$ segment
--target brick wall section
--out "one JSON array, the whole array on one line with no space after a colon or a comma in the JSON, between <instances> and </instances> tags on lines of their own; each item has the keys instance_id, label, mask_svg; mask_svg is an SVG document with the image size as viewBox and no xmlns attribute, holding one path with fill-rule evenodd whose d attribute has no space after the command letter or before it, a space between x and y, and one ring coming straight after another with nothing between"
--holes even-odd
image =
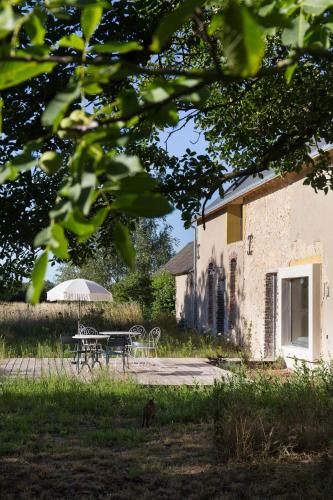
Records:
<instances>
[{"instance_id":1,"label":"brick wall section","mask_svg":"<svg viewBox=\"0 0 333 500\"><path fill-rule=\"evenodd\" d=\"M208 276L207 280L208 292L208 310L207 312L208 324L211 329L213 326L213 309L214 307L213 302L214 282L213 268L213 264L210 263L208 267Z\"/></svg>"},{"instance_id":2,"label":"brick wall section","mask_svg":"<svg viewBox=\"0 0 333 500\"><path fill-rule=\"evenodd\" d=\"M224 333L224 329L225 309L225 280L221 278L219 278L217 288L217 305L216 324L217 332L220 333Z\"/></svg>"},{"instance_id":3,"label":"brick wall section","mask_svg":"<svg viewBox=\"0 0 333 500\"><path fill-rule=\"evenodd\" d=\"M233 328L235 326L236 320L236 273L237 261L234 257L230 261L230 287L229 310L229 315L228 322L229 330Z\"/></svg>"},{"instance_id":4,"label":"brick wall section","mask_svg":"<svg viewBox=\"0 0 333 500\"><path fill-rule=\"evenodd\" d=\"M265 314L264 337L264 357L269 357L274 355L274 338L276 334L276 305L277 299L276 295L277 291L277 273L267 273L265 277Z\"/></svg>"}]
</instances>

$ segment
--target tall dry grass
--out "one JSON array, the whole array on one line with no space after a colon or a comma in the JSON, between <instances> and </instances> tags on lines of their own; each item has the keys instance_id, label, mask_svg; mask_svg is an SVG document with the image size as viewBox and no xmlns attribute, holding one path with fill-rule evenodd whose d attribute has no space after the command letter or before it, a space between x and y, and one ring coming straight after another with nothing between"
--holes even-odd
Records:
<instances>
[{"instance_id":1,"label":"tall dry grass","mask_svg":"<svg viewBox=\"0 0 333 500\"><path fill-rule=\"evenodd\" d=\"M17 356L47 356L58 355L60 351L59 336L75 334L77 329L78 313L78 303L44 303L34 306L23 303L12 303L0 302L0 357ZM125 330L137 323L142 323L143 319L141 310L138 304L134 303L121 304L99 303L82 303L81 308L81 323L93 326L99 330L116 329Z\"/></svg>"},{"instance_id":2,"label":"tall dry grass","mask_svg":"<svg viewBox=\"0 0 333 500\"><path fill-rule=\"evenodd\" d=\"M0 358L15 357L55 357L61 356L60 335L74 335L77 331L78 311L78 303L44 303L34 306L23 303L12 303L0 302ZM148 332L153 326L160 326L162 333L159 348L159 357L214 357L223 355L230 357L234 357L240 354L236 347L226 342L224 338L206 334L201 334L197 331L180 329L174 316L163 315L148 322L143 316L141 308L136 302L118 304L112 303L81 303L81 323L95 328L100 331L105 330L128 330L133 324L143 324Z\"/></svg>"},{"instance_id":3,"label":"tall dry grass","mask_svg":"<svg viewBox=\"0 0 333 500\"><path fill-rule=\"evenodd\" d=\"M316 370L310 370L304 362L298 365L293 376L285 380L260 374L254 379L247 377L247 373L243 369L237 373L226 383L217 383L213 390L215 433L215 442L220 455L228 459L241 461L272 456L282 457L294 453L307 453L332 450L333 438L333 363L322 363Z\"/></svg>"}]
</instances>

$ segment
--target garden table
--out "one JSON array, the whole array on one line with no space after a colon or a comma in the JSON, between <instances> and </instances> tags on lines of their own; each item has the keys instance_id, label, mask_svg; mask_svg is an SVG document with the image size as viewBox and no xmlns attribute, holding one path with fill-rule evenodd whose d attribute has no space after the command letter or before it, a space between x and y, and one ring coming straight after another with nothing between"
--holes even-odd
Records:
<instances>
[{"instance_id":1,"label":"garden table","mask_svg":"<svg viewBox=\"0 0 333 500\"><path fill-rule=\"evenodd\" d=\"M98 360L97 345L97 340L103 340L103 341L107 340L107 336L100 334L90 334L86 335L80 334L76 334L71 338L79 340L77 351L77 372L80 372L81 354L84 354L84 360L81 367L87 365L89 369L91 369L89 363L89 354L92 361L92 368L98 362L100 365L100 361ZM88 340L94 341L95 347L92 342L91 344L86 344L82 341L90 341Z\"/></svg>"},{"instance_id":2,"label":"garden table","mask_svg":"<svg viewBox=\"0 0 333 500\"><path fill-rule=\"evenodd\" d=\"M79 372L80 370L81 354L84 354L84 360L81 367L86 364L90 369L88 354L90 353L90 357L92 360L92 368L97 363L101 364L98 358L98 352L97 348L92 347L92 344L88 345L83 343L84 340L94 340L97 347L97 340L103 340L107 341L108 337L113 336L125 337L140 335L140 332L120 331L105 331L98 334L90 334L86 335L82 334L76 334L71 338L79 340L77 352L77 371Z\"/></svg>"}]
</instances>

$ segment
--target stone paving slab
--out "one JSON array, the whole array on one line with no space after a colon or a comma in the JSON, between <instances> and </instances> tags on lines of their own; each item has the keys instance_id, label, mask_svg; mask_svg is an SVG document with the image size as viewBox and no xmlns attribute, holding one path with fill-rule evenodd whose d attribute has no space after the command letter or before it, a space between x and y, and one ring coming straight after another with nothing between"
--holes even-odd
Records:
<instances>
[{"instance_id":1,"label":"stone paving slab","mask_svg":"<svg viewBox=\"0 0 333 500\"><path fill-rule=\"evenodd\" d=\"M122 363L120 359L111 360L108 369L104 365L102 369L106 369L112 378L121 379L133 378L137 383L145 385L213 385L215 380L228 379L232 374L228 371L217 367L210 364L207 358L155 358L141 359L130 360L130 368L126 370L125 375L122 371ZM97 365L90 370L86 365L78 374L75 366L70 359L52 358L9 358L5 359L0 359L0 379L8 377L15 377L38 378L42 376L60 376L64 375L72 377L77 377L82 380L89 381L100 372L101 368Z\"/></svg>"}]
</instances>

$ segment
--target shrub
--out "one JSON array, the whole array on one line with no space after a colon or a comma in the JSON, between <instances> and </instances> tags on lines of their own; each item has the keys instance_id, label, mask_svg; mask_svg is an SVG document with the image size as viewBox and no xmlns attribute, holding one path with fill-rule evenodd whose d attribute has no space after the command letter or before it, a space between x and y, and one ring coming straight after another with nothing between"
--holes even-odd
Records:
<instances>
[{"instance_id":1,"label":"shrub","mask_svg":"<svg viewBox=\"0 0 333 500\"><path fill-rule=\"evenodd\" d=\"M148 307L151 302L151 279L148 274L144 274L137 272L132 272L125 276L123 279L112 286L112 290L113 298L116 303L124 303L134 301L140 304L143 311Z\"/></svg>"},{"instance_id":2,"label":"shrub","mask_svg":"<svg viewBox=\"0 0 333 500\"><path fill-rule=\"evenodd\" d=\"M161 315L170 314L175 314L175 298L176 294L175 279L170 272L166 271L162 271L154 275L152 279L152 294L151 317L156 318Z\"/></svg>"},{"instance_id":3,"label":"shrub","mask_svg":"<svg viewBox=\"0 0 333 500\"><path fill-rule=\"evenodd\" d=\"M293 376L286 381L262 375L253 380L247 379L244 372L239 373L228 383L220 383L215 386L213 398L215 402L215 435L217 448L223 457L239 460L249 459L255 456L264 456L292 452L309 452L327 449L332 441L333 436L333 365L323 365L317 370L312 372L304 365L298 368Z\"/></svg>"}]
</instances>

